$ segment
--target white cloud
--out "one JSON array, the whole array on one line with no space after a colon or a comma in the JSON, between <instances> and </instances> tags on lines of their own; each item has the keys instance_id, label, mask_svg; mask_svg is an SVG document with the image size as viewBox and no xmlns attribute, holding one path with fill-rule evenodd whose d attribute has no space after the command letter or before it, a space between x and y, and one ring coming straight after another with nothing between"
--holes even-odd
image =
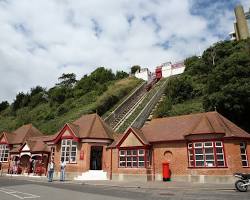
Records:
<instances>
[{"instance_id":1,"label":"white cloud","mask_svg":"<svg viewBox=\"0 0 250 200\"><path fill-rule=\"evenodd\" d=\"M57 82L57 78L63 73L73 72L77 74L78 78L100 66L104 66L116 70L126 70L135 63L152 69L163 62L179 60L191 55L196 54L221 38L212 30L208 26L210 20L203 16L190 14L193 1L189 0L178 1L174 0L108 0L104 1L92 0L39 0L35 1L29 0L9 0L0 1L0 71L1 75L0 84L0 101L5 100L12 101L15 97L16 93L20 91L27 91L32 87L39 85L49 88ZM232 21L232 15L228 12L220 23L222 25L218 31L230 32ZM164 47L159 44L168 44Z\"/></svg>"}]
</instances>

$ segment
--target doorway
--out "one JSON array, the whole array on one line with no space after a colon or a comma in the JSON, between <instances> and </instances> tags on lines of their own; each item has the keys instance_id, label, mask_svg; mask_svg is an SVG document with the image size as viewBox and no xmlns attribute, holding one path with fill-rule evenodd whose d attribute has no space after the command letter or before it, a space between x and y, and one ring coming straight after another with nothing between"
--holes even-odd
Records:
<instances>
[{"instance_id":1,"label":"doorway","mask_svg":"<svg viewBox=\"0 0 250 200\"><path fill-rule=\"evenodd\" d=\"M91 150L90 165L90 170L101 170L102 168L102 157L103 147L101 146L91 146Z\"/></svg>"}]
</instances>

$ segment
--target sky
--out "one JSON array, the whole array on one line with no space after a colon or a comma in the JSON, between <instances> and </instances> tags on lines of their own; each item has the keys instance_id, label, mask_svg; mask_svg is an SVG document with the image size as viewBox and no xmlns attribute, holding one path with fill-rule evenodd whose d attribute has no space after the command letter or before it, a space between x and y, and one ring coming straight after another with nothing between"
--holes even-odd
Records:
<instances>
[{"instance_id":1,"label":"sky","mask_svg":"<svg viewBox=\"0 0 250 200\"><path fill-rule=\"evenodd\" d=\"M114 71L121 70L129 72L131 66L136 65L147 67L152 70L162 63L170 61L174 63L193 55L201 55L202 51L214 43L228 38L228 33L233 31L234 13L233 9L237 4L242 3L246 11L250 6L250 0L104 0L0 0L0 102L6 100L12 103L18 92L27 92L33 87L39 85L48 89L58 83L58 78L63 73L75 73L78 79L91 72L98 67L106 67Z\"/></svg>"}]
</instances>

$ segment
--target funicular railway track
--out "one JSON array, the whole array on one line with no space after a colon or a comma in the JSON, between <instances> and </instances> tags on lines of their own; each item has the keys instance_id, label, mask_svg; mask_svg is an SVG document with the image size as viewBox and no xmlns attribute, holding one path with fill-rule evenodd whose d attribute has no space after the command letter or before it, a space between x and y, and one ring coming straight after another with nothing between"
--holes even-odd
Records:
<instances>
[{"instance_id":1,"label":"funicular railway track","mask_svg":"<svg viewBox=\"0 0 250 200\"><path fill-rule=\"evenodd\" d=\"M131 112L140 100L144 97L147 92L146 88L147 86L146 82L143 82L138 88L121 103L109 116L104 119L105 122L107 123L114 129L120 124L129 112Z\"/></svg>"},{"instance_id":2,"label":"funicular railway track","mask_svg":"<svg viewBox=\"0 0 250 200\"><path fill-rule=\"evenodd\" d=\"M107 123L116 131L122 131L131 125L132 125L133 121L138 118L138 116L140 113L151 99L155 97L155 93L156 94L163 83L163 80L158 81L158 79L154 79L149 83L143 82L141 85L136 88L134 92L127 97L113 112L107 117L103 120ZM159 99L157 98L156 102ZM152 109L152 106L149 108Z\"/></svg>"}]
</instances>

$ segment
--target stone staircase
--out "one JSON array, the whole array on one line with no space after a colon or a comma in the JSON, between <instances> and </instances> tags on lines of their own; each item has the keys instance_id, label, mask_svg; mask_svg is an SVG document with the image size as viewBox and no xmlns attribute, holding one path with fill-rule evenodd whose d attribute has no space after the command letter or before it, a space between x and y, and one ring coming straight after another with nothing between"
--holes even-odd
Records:
<instances>
[{"instance_id":1,"label":"stone staircase","mask_svg":"<svg viewBox=\"0 0 250 200\"><path fill-rule=\"evenodd\" d=\"M89 180L108 180L107 172L106 172L102 170L88 170L90 171L83 172L82 175L75 177L74 180L82 181Z\"/></svg>"}]
</instances>

